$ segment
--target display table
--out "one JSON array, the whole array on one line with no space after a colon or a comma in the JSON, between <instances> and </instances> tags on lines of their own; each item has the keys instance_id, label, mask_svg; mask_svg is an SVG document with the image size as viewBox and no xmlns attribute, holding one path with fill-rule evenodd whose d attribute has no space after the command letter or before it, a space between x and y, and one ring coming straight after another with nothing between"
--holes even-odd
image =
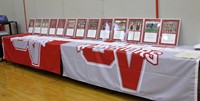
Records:
<instances>
[{"instance_id":1,"label":"display table","mask_svg":"<svg viewBox=\"0 0 200 101\"><path fill-rule=\"evenodd\" d=\"M3 38L4 50L5 52L4 59L13 62L56 73L60 74L59 70L61 66L60 61L62 60L63 69L63 73L62 75L70 78L105 88L138 96L153 100L160 101L197 101L197 93L199 61L200 52L189 49L176 47L172 48L162 47L156 47L144 45L137 45L125 43L117 42L105 42L93 40L84 40L57 38L48 37L52 42L46 41L44 46L41 46L41 51L37 51L40 47L36 48L37 44L30 46L26 51L21 51L23 50L26 43L25 39L29 39L31 37L22 38L18 36L25 36L23 35L16 35L19 37L13 36L7 36ZM28 51L31 46L37 52L30 53L33 54L30 56ZM40 58L35 60L31 60L31 56L36 58L38 54ZM44 41L42 38L41 45ZM20 46L22 50L18 50ZM33 37L34 39L40 37ZM47 37L44 38L48 39Z\"/></svg>"}]
</instances>

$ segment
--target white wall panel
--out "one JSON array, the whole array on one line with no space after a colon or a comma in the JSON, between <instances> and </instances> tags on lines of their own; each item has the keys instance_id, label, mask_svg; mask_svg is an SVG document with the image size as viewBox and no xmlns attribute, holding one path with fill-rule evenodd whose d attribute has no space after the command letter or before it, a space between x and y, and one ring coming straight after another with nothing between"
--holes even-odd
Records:
<instances>
[{"instance_id":1,"label":"white wall panel","mask_svg":"<svg viewBox=\"0 0 200 101\"><path fill-rule=\"evenodd\" d=\"M104 0L104 7L105 17L155 17L155 0Z\"/></svg>"},{"instance_id":2,"label":"white wall panel","mask_svg":"<svg viewBox=\"0 0 200 101\"><path fill-rule=\"evenodd\" d=\"M193 45L197 43L200 43L200 15L199 10L200 12L200 5L199 7L200 1L200 0L160 0L160 17L167 18L178 18L182 19L181 29L180 33L179 42L180 45L184 44L189 45Z\"/></svg>"},{"instance_id":3,"label":"white wall panel","mask_svg":"<svg viewBox=\"0 0 200 101\"><path fill-rule=\"evenodd\" d=\"M93 18L102 17L102 0L64 0L64 14L66 18Z\"/></svg>"},{"instance_id":4,"label":"white wall panel","mask_svg":"<svg viewBox=\"0 0 200 101\"><path fill-rule=\"evenodd\" d=\"M14 10L15 20L17 21L18 25L18 31L21 32L26 32L26 28L25 24L24 13L23 0L13 0L14 2Z\"/></svg>"},{"instance_id":5,"label":"white wall panel","mask_svg":"<svg viewBox=\"0 0 200 101\"><path fill-rule=\"evenodd\" d=\"M28 19L30 16L30 18L34 17L32 18L62 18L64 17L63 10L64 6L63 8L63 2L64 4L63 0L26 0L27 10Z\"/></svg>"},{"instance_id":6,"label":"white wall panel","mask_svg":"<svg viewBox=\"0 0 200 101\"><path fill-rule=\"evenodd\" d=\"M28 22L30 18L92 18L113 17L138 17L151 18L155 18L155 0L25 0L26 2L27 18ZM199 30L200 26L199 21L200 23L200 13L197 12L200 11L200 0L191 0L193 1L185 0L160 0L160 17L165 18L178 18L182 19L181 29L180 34L179 44L194 45L192 44L200 43L199 36L200 38ZM1 0L0 7L0 14L4 14L8 16L9 20L14 20L18 21L19 25L19 32L25 32L25 27L23 11L23 0Z\"/></svg>"},{"instance_id":7,"label":"white wall panel","mask_svg":"<svg viewBox=\"0 0 200 101\"><path fill-rule=\"evenodd\" d=\"M1 0L0 3L0 15L7 15L8 19L11 20L15 20L15 14L13 13L15 13L14 9L15 9L14 1L12 0Z\"/></svg>"}]
</instances>

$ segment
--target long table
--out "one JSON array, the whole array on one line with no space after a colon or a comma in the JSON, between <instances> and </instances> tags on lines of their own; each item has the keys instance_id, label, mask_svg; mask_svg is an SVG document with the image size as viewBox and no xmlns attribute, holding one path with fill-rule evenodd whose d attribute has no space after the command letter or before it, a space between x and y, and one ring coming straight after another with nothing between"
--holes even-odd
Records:
<instances>
[{"instance_id":1,"label":"long table","mask_svg":"<svg viewBox=\"0 0 200 101\"><path fill-rule=\"evenodd\" d=\"M58 74L61 72L55 72L54 69L60 70L61 66L60 61L62 61L63 69L63 76L68 77L73 79L91 84L109 89L134 95L157 101L197 101L198 73L199 59L200 53L191 49L179 48L155 47L147 45L141 45L125 43L117 42L106 42L90 40L83 40L60 38L53 38L53 41L49 42L46 42L45 46L41 48L40 54L40 66L35 68L37 68L53 72ZM31 62L31 58L27 61L26 59L30 57L26 51L20 51L14 48L13 41L11 37L4 37L3 40L5 55L4 59L14 62L34 67ZM197 55L197 58L181 58L185 55ZM48 67L54 64L58 64L49 69ZM57 41L60 44L56 44ZM34 62L37 63L39 60ZM18 54L20 54L20 59Z\"/></svg>"}]
</instances>

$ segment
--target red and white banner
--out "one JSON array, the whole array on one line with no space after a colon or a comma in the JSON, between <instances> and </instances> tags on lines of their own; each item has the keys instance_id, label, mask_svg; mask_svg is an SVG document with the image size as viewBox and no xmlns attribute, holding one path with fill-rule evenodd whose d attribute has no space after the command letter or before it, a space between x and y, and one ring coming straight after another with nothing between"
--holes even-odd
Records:
<instances>
[{"instance_id":1,"label":"red and white banner","mask_svg":"<svg viewBox=\"0 0 200 101\"><path fill-rule=\"evenodd\" d=\"M183 49L179 48L169 48L155 47L143 45L138 45L116 42L108 43L99 41L83 40L67 39L43 36L28 36L28 34L20 34L12 36L7 36L3 37L4 59L13 62L25 65L59 74L60 74L61 60L63 64L63 76L69 77L77 80L113 90L130 94L135 95L153 100L160 101L197 101L197 93L199 57L194 58L181 58L182 57L187 57L188 53L192 57L196 54L196 55L200 56L200 52L196 51ZM183 54L184 50L187 54Z\"/></svg>"},{"instance_id":2,"label":"red and white banner","mask_svg":"<svg viewBox=\"0 0 200 101\"><path fill-rule=\"evenodd\" d=\"M194 74L198 74L198 59L189 59L179 58L174 55L180 53L174 49L163 48L143 46L139 45L119 44L111 44L93 43L69 42L71 43L61 44L61 55L63 63L63 76L69 77L77 80L95 85L113 90L127 93L158 101L197 101L197 86L198 76Z\"/></svg>"},{"instance_id":3,"label":"red and white banner","mask_svg":"<svg viewBox=\"0 0 200 101\"><path fill-rule=\"evenodd\" d=\"M3 37L3 41L4 53L4 59L12 62L21 64L35 68L44 70L49 71L54 73L59 74L61 73L60 66L61 66L60 53L60 45L64 43L66 43L66 41L64 41L54 40L54 41L50 38L46 40L46 38L44 37L35 36L31 36L28 34L17 34L19 35L11 36L7 36Z\"/></svg>"}]
</instances>

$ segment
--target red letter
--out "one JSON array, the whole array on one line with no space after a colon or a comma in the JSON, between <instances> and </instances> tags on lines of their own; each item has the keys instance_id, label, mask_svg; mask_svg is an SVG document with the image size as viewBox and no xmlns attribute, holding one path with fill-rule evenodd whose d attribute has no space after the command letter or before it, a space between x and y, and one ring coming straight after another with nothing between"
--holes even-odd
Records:
<instances>
[{"instance_id":1,"label":"red letter","mask_svg":"<svg viewBox=\"0 0 200 101\"><path fill-rule=\"evenodd\" d=\"M143 58L138 54L136 54L132 52L130 63L129 64L128 62L127 55L126 51L122 51L118 50L117 53L118 62L121 76L122 82L123 87L126 88L134 90L138 90L137 89L139 82L141 72L144 58ZM130 67L129 65L130 64Z\"/></svg>"}]
</instances>

